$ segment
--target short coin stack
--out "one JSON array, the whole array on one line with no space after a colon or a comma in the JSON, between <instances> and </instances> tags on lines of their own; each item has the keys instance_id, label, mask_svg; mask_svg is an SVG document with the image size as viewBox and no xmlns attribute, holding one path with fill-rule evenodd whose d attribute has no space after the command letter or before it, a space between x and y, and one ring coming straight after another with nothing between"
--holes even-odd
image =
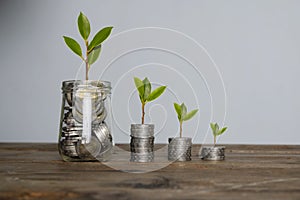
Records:
<instances>
[{"instance_id":1,"label":"short coin stack","mask_svg":"<svg viewBox=\"0 0 300 200\"><path fill-rule=\"evenodd\" d=\"M201 159L206 160L217 161L224 160L225 158L225 147L223 146L214 146L206 147L205 146L201 148L201 153L200 155Z\"/></svg>"},{"instance_id":2,"label":"short coin stack","mask_svg":"<svg viewBox=\"0 0 300 200\"><path fill-rule=\"evenodd\" d=\"M131 157L130 161L135 162L152 162L154 159L154 125L152 124L132 124L131 127L131 141L130 143Z\"/></svg>"},{"instance_id":3,"label":"short coin stack","mask_svg":"<svg viewBox=\"0 0 300 200\"><path fill-rule=\"evenodd\" d=\"M183 137L175 137L177 138L169 139L168 152L168 160L171 161L190 161L191 159L191 154L192 142L191 138Z\"/></svg>"}]
</instances>

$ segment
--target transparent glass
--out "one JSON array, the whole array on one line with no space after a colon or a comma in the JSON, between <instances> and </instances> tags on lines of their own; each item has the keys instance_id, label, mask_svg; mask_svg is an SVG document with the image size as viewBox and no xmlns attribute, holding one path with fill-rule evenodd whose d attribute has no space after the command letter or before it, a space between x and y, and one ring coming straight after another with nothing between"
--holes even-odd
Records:
<instances>
[{"instance_id":1,"label":"transparent glass","mask_svg":"<svg viewBox=\"0 0 300 200\"><path fill-rule=\"evenodd\" d=\"M60 122L59 139L58 144L59 152L63 160L68 161L97 161L95 160L103 161L108 160L112 152L113 146L113 140L111 132L111 124L112 120L111 109L111 86L110 82L102 81L81 81L73 80L71 81L64 81L62 84L62 104Z\"/></svg>"}]
</instances>

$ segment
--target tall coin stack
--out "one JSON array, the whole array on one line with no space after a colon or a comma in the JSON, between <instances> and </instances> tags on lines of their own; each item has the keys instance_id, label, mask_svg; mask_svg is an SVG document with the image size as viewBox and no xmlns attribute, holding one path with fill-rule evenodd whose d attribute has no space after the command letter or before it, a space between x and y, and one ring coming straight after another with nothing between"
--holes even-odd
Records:
<instances>
[{"instance_id":1,"label":"tall coin stack","mask_svg":"<svg viewBox=\"0 0 300 200\"><path fill-rule=\"evenodd\" d=\"M112 143L112 137L108 128L105 122L106 113L103 101L102 100L99 107L103 107L96 110L97 116L93 121L91 133L91 137L89 143L83 143L82 133L83 133L82 119L82 115L79 109L74 109L73 102L73 89L75 85L75 81L64 81L62 86L63 94L63 98L61 115L60 128L60 132L58 145L60 154L65 161L87 161L102 160L106 160L107 157L111 152L113 144ZM93 107L93 112L95 110ZM74 117L74 112L76 113Z\"/></svg>"},{"instance_id":2,"label":"tall coin stack","mask_svg":"<svg viewBox=\"0 0 300 200\"><path fill-rule=\"evenodd\" d=\"M183 137L175 137L177 138L169 139L168 152L168 160L171 161L190 161L191 159L191 154L192 142L191 138Z\"/></svg>"},{"instance_id":3,"label":"tall coin stack","mask_svg":"<svg viewBox=\"0 0 300 200\"><path fill-rule=\"evenodd\" d=\"M132 124L131 127L131 140L130 144L131 156L130 162L152 162L154 159L154 125L152 124Z\"/></svg>"}]
</instances>

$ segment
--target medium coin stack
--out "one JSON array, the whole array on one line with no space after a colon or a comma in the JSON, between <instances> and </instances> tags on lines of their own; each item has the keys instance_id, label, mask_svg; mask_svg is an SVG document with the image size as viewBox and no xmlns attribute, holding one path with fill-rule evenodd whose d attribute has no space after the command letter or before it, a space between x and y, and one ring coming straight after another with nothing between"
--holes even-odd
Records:
<instances>
[{"instance_id":1,"label":"medium coin stack","mask_svg":"<svg viewBox=\"0 0 300 200\"><path fill-rule=\"evenodd\" d=\"M92 132L91 139L89 143L83 144L82 139L82 130L83 132L82 120L80 120L80 114L76 119L73 114L75 109L73 107L73 93L74 81L67 81L63 83L63 88L64 94L63 103L64 107L62 108L64 113L61 119L60 129L60 133L59 148L61 155L67 160L104 160L111 152L113 144L112 143L112 137L108 128L104 121L106 115L103 101L100 103L102 107L97 109L97 118L94 119L92 126ZM103 110L100 113L99 110Z\"/></svg>"},{"instance_id":2,"label":"medium coin stack","mask_svg":"<svg viewBox=\"0 0 300 200\"><path fill-rule=\"evenodd\" d=\"M217 161L224 160L225 158L225 147L223 146L217 147L219 146L214 146L216 147L202 147L201 149L201 153L200 155L201 159L206 160Z\"/></svg>"},{"instance_id":3,"label":"medium coin stack","mask_svg":"<svg viewBox=\"0 0 300 200\"><path fill-rule=\"evenodd\" d=\"M152 162L154 159L154 125L152 124L132 124L131 127L131 140L130 144L131 156L130 162Z\"/></svg>"},{"instance_id":4,"label":"medium coin stack","mask_svg":"<svg viewBox=\"0 0 300 200\"><path fill-rule=\"evenodd\" d=\"M191 159L191 154L192 142L191 138L181 137L182 138L176 137L178 138L169 139L168 152L168 160L171 161L190 161Z\"/></svg>"}]
</instances>

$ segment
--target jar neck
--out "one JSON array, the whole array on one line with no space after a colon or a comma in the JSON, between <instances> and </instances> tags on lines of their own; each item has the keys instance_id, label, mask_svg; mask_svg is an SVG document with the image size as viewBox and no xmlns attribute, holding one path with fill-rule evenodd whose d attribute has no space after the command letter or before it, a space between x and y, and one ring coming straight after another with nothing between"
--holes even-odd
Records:
<instances>
[{"instance_id":1,"label":"jar neck","mask_svg":"<svg viewBox=\"0 0 300 200\"><path fill-rule=\"evenodd\" d=\"M93 80L70 80L68 81L63 81L62 84L62 91L65 92L73 92L73 90L79 87L83 87L85 86L89 87L93 87L98 90L100 90L105 93L108 94L112 93L111 92L111 84L109 81Z\"/></svg>"}]
</instances>

